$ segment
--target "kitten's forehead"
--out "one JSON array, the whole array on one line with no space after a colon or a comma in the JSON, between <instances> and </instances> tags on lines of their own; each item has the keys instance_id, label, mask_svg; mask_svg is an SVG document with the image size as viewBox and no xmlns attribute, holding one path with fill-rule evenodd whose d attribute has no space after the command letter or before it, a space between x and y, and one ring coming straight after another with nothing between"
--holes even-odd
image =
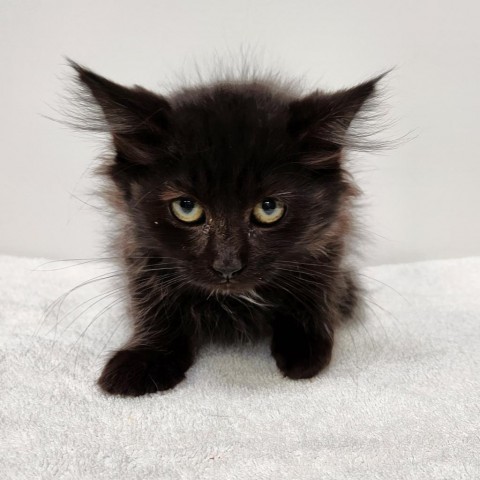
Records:
<instances>
[{"instance_id":1,"label":"kitten's forehead","mask_svg":"<svg viewBox=\"0 0 480 480\"><path fill-rule=\"evenodd\" d=\"M284 139L288 117L288 105L282 98L278 98L265 88L254 88L248 85L231 88L217 88L202 90L188 102L184 102L174 109L176 127L180 137L186 142L186 146L202 148L213 155L217 155L221 158L227 154L231 156L239 154L243 157L254 149L269 149L274 148Z\"/></svg>"},{"instance_id":2,"label":"kitten's forehead","mask_svg":"<svg viewBox=\"0 0 480 480\"><path fill-rule=\"evenodd\" d=\"M174 113L177 132L178 160L178 171L181 176L178 182L191 189L200 197L223 198L226 203L231 203L232 197L249 198L258 195L276 181L272 181L273 172L280 174L287 159L288 141L286 129L288 117L286 103L283 98L277 98L265 86L252 85L235 88L223 89L219 87L192 95L190 100L177 106Z\"/></svg>"},{"instance_id":3,"label":"kitten's forehead","mask_svg":"<svg viewBox=\"0 0 480 480\"><path fill-rule=\"evenodd\" d=\"M198 200L216 206L220 210L230 210L236 207L248 207L266 197L283 195L286 191L295 190L296 180L295 173L286 164L282 164L281 159L272 158L270 162L266 161L258 161L250 156L215 157L214 155L204 157L200 155L197 159L179 168L176 175L172 177L162 185L162 199L168 200L184 196L192 196Z\"/></svg>"}]
</instances>

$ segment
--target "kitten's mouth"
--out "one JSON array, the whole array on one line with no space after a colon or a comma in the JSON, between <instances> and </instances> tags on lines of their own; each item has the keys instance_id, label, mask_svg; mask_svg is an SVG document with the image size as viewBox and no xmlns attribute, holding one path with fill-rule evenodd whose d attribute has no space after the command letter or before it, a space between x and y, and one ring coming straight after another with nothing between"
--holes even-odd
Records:
<instances>
[{"instance_id":1,"label":"kitten's mouth","mask_svg":"<svg viewBox=\"0 0 480 480\"><path fill-rule=\"evenodd\" d=\"M252 286L250 285L246 285L230 279L231 280L223 280L216 284L212 285L214 291L218 291L227 294L234 294L243 293L247 291L251 290Z\"/></svg>"},{"instance_id":2,"label":"kitten's mouth","mask_svg":"<svg viewBox=\"0 0 480 480\"><path fill-rule=\"evenodd\" d=\"M220 282L219 283L217 288L222 289L220 290L227 291L238 290L240 286L239 285L238 283L230 280L224 280Z\"/></svg>"}]
</instances>

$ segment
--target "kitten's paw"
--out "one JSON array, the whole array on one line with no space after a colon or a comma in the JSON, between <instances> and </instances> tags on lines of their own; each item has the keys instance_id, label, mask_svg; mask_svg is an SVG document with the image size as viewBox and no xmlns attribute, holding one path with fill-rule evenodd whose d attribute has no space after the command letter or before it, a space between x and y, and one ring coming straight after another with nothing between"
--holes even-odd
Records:
<instances>
[{"instance_id":1,"label":"kitten's paw","mask_svg":"<svg viewBox=\"0 0 480 480\"><path fill-rule=\"evenodd\" d=\"M314 343L307 339L292 338L288 339L279 339L274 337L272 341L272 354L276 361L278 368L282 371L284 375L292 379L305 379L313 377L323 369L330 363L333 345L331 341L326 340Z\"/></svg>"},{"instance_id":2,"label":"kitten's paw","mask_svg":"<svg viewBox=\"0 0 480 480\"><path fill-rule=\"evenodd\" d=\"M101 388L107 393L125 396L138 396L159 391L167 390L172 388L185 378L185 373L191 362L182 361L153 350L133 350L119 350L107 363L98 381Z\"/></svg>"}]
</instances>

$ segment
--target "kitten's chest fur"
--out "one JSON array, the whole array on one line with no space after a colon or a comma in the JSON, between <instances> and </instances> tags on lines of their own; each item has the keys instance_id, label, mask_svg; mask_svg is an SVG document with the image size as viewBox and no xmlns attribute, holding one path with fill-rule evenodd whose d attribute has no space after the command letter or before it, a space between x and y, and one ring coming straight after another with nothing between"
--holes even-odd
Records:
<instances>
[{"instance_id":1,"label":"kitten's chest fur","mask_svg":"<svg viewBox=\"0 0 480 480\"><path fill-rule=\"evenodd\" d=\"M262 299L245 295L236 297L234 296L228 297L224 295L205 297L193 294L180 299L190 305L190 321L190 328L193 334L202 342L234 343L254 341L267 336L271 334L270 316L273 305L268 304Z\"/></svg>"}]
</instances>

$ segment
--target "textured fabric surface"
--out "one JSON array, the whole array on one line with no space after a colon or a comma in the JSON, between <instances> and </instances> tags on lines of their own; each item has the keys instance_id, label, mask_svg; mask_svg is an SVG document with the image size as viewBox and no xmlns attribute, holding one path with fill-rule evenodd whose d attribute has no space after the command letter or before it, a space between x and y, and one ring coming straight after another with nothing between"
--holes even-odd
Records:
<instances>
[{"instance_id":1,"label":"textured fabric surface","mask_svg":"<svg viewBox=\"0 0 480 480\"><path fill-rule=\"evenodd\" d=\"M480 478L480 373L480 258L440 261L377 267L363 270L369 291L365 318L338 331L332 366L314 380L294 381L284 379L277 370L266 344L232 349L210 348L202 353L184 381L171 391L133 399L107 397L94 384L107 355L129 336L121 300L112 278L81 287L45 315L50 303L80 282L103 274L109 278L115 269L94 263L76 265L0 256L0 402L0 477L10 479L36 478L231 479L476 479Z\"/></svg>"}]
</instances>

